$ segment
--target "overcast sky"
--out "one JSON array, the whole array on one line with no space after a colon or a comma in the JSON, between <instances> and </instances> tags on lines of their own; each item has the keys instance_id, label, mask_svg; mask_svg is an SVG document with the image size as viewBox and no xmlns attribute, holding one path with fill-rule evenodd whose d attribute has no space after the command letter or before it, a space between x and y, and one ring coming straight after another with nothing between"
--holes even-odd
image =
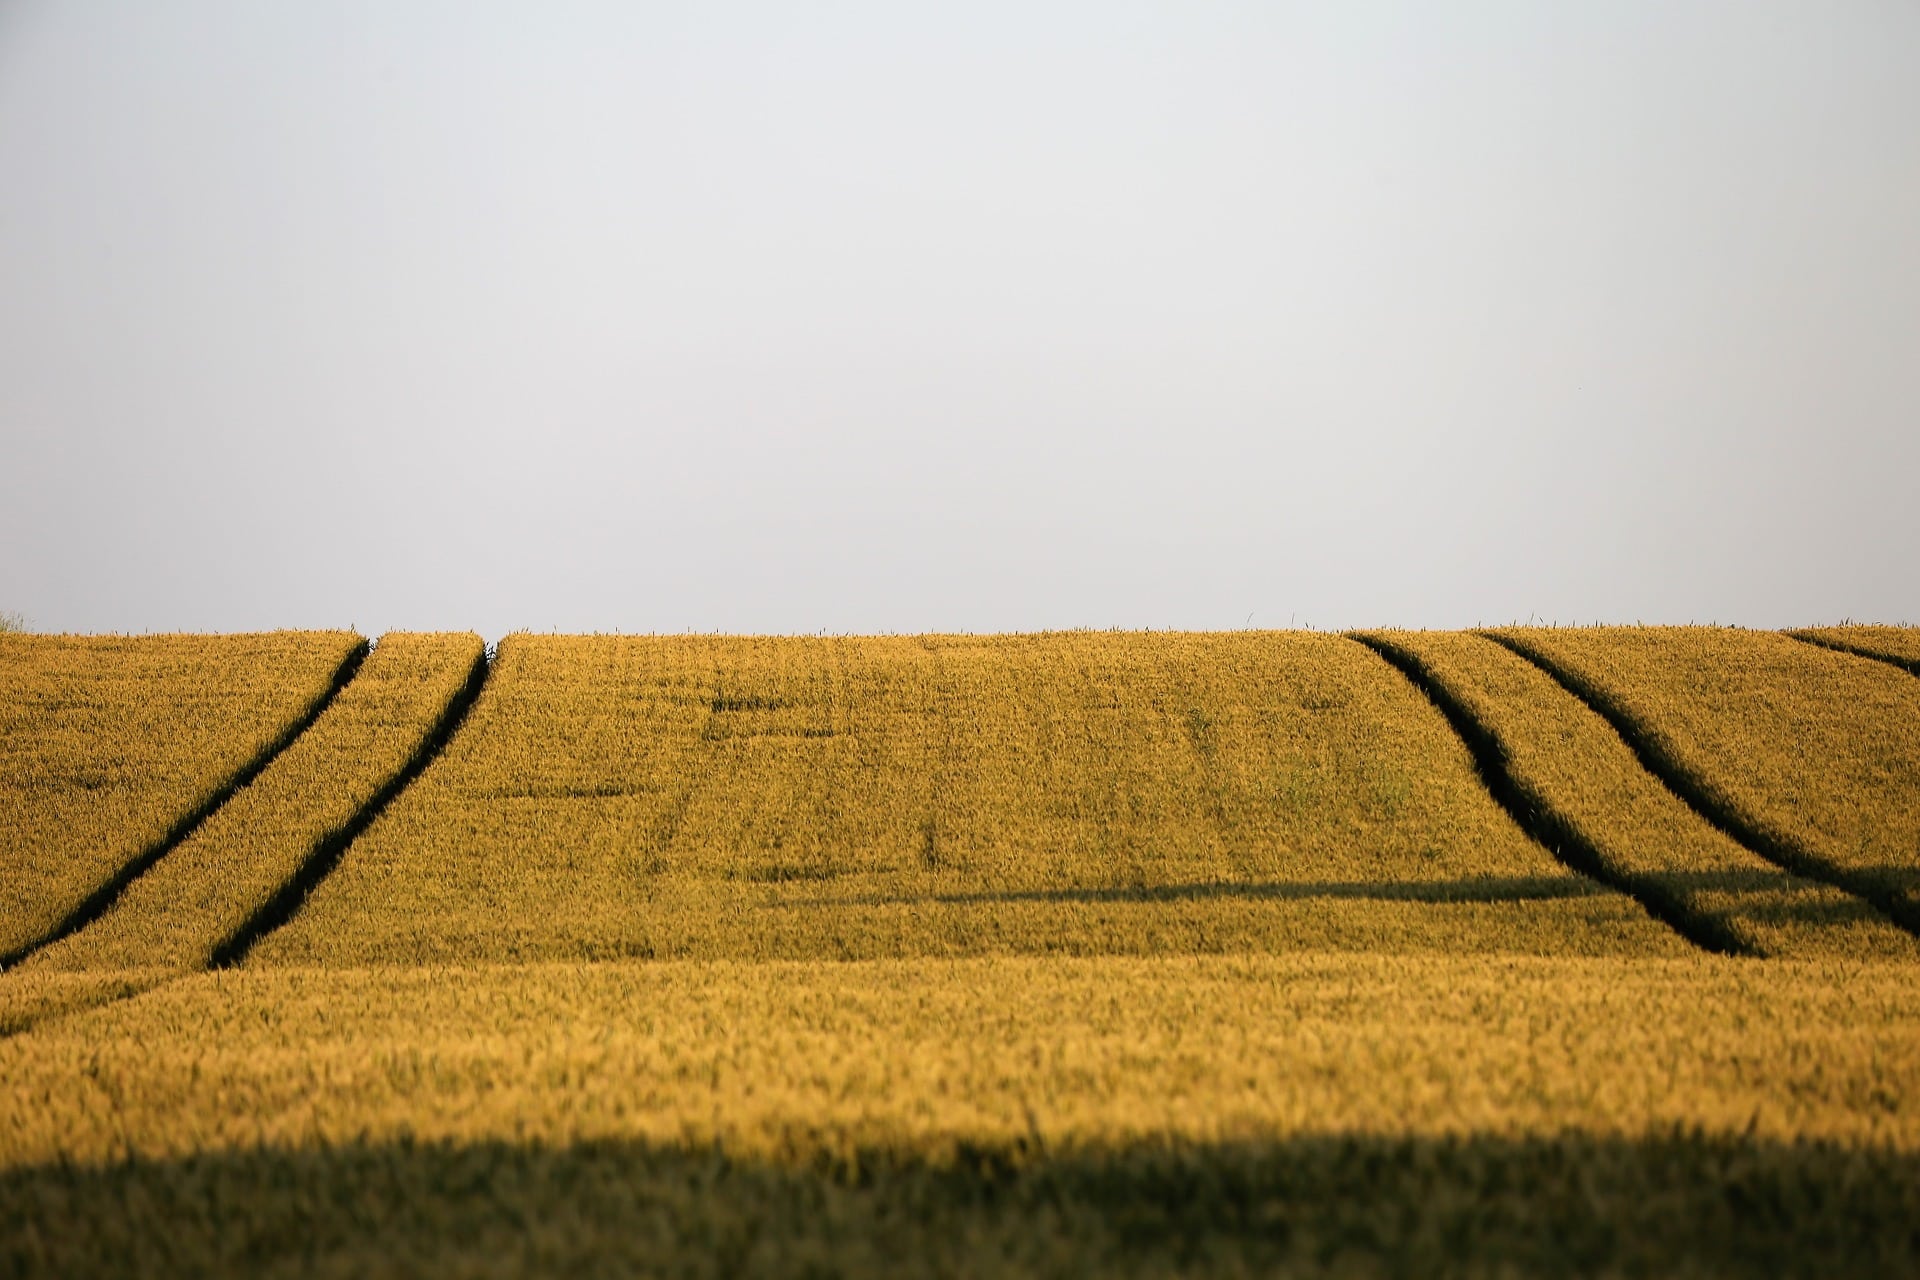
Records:
<instances>
[{"instance_id":1,"label":"overcast sky","mask_svg":"<svg viewBox=\"0 0 1920 1280\"><path fill-rule=\"evenodd\" d=\"M0 605L46 630L252 629L291 626L770 632L1468 624L1512 620L1920 621L1920 3L1171 3L190 3L0 3Z\"/></svg>"}]
</instances>

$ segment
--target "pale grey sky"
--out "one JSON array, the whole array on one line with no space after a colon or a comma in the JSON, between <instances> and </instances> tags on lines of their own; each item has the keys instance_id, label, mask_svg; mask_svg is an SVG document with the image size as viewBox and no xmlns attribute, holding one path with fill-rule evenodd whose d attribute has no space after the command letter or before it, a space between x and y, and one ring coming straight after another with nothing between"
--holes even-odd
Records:
<instances>
[{"instance_id":1,"label":"pale grey sky","mask_svg":"<svg viewBox=\"0 0 1920 1280\"><path fill-rule=\"evenodd\" d=\"M48 630L231 629L300 626L772 631L1473 624L1519 618L1785 623L1920 616L1920 3L1478 3L448 4L12 0L0 7L0 604Z\"/></svg>"}]
</instances>

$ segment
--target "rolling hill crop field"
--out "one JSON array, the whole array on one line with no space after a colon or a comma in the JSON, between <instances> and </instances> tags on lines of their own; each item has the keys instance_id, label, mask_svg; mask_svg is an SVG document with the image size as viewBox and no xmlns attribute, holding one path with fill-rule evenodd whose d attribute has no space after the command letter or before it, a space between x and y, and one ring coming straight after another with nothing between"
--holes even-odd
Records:
<instances>
[{"instance_id":1,"label":"rolling hill crop field","mask_svg":"<svg viewBox=\"0 0 1920 1280\"><path fill-rule=\"evenodd\" d=\"M1433 632L1071 633L869 637L595 637L313 633L142 637L0 636L0 1274L1698 1274L1915 1274L1920 1261L1920 628L1592 628Z\"/></svg>"}]
</instances>

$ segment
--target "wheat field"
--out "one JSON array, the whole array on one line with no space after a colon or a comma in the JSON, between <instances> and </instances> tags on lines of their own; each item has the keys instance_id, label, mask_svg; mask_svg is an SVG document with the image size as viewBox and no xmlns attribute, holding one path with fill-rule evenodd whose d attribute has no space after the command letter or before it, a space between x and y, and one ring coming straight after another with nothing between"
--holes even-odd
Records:
<instances>
[{"instance_id":1,"label":"wheat field","mask_svg":"<svg viewBox=\"0 0 1920 1280\"><path fill-rule=\"evenodd\" d=\"M0 632L0 812L0 962L10 962L41 942L127 867L173 840L271 749L302 726L365 649L365 641L347 633L281 633L260 636L58 637Z\"/></svg>"},{"instance_id":2,"label":"wheat field","mask_svg":"<svg viewBox=\"0 0 1920 1280\"><path fill-rule=\"evenodd\" d=\"M1666 1274L1911 1274L1920 1259L1920 966L1906 902L1919 878L1920 681L1894 663L1909 630L1522 629L1481 632L1145 633L871 637L508 637L489 655L472 635L113 638L0 636L11 955L0 982L0 1268L6 1274Z\"/></svg>"},{"instance_id":3,"label":"wheat field","mask_svg":"<svg viewBox=\"0 0 1920 1280\"><path fill-rule=\"evenodd\" d=\"M1563 850L1579 844L1592 849L1594 872L1658 907L1691 937L1712 949L1757 955L1920 958L1915 938L1866 901L1824 882L1795 875L1735 840L1685 803L1638 763L1629 744L1598 715L1544 671L1483 636L1461 633L1393 632L1370 637L1401 655L1444 695L1454 697L1491 738L1531 809L1557 818L1565 829L1554 834Z\"/></svg>"},{"instance_id":4,"label":"wheat field","mask_svg":"<svg viewBox=\"0 0 1920 1280\"><path fill-rule=\"evenodd\" d=\"M358 673L307 730L226 804L124 891L96 922L33 953L23 967L87 971L139 968L190 970L205 968L236 947L237 937L283 887L297 883L312 853L349 828L354 818L421 748L475 672L484 645L476 635L386 635Z\"/></svg>"},{"instance_id":5,"label":"wheat field","mask_svg":"<svg viewBox=\"0 0 1920 1280\"><path fill-rule=\"evenodd\" d=\"M1788 636L1720 628L1595 628L1552 630L1513 629L1491 633L1550 670L1617 724L1655 771L1669 777L1698 807L1783 864L1864 897L1911 929L1920 926L1920 733L1920 682L1883 662L1817 647Z\"/></svg>"},{"instance_id":6,"label":"wheat field","mask_svg":"<svg viewBox=\"0 0 1920 1280\"><path fill-rule=\"evenodd\" d=\"M1790 633L1796 637L1838 650L1887 662L1920 675L1920 627L1878 626L1863 625L1800 629Z\"/></svg>"},{"instance_id":7,"label":"wheat field","mask_svg":"<svg viewBox=\"0 0 1920 1280\"><path fill-rule=\"evenodd\" d=\"M470 720L442 760L359 840L294 922L261 944L250 963L308 965L637 957L797 959L1048 952L1085 954L1364 947L1589 954L1678 954L1685 946L1628 900L1595 891L1527 838L1477 781L1469 755L1422 696L1369 651L1338 636L1129 636L1096 634L1001 638L619 640L518 636L507 639Z\"/></svg>"}]
</instances>

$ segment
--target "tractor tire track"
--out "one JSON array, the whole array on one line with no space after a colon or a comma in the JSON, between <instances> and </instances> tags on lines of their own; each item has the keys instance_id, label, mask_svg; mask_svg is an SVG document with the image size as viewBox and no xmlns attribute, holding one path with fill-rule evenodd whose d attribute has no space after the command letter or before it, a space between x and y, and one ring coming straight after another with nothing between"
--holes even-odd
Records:
<instances>
[{"instance_id":1,"label":"tractor tire track","mask_svg":"<svg viewBox=\"0 0 1920 1280\"><path fill-rule=\"evenodd\" d=\"M161 836L113 874L39 939L0 957L0 971L12 968L37 952L60 941L88 926L107 912L131 884L189 838L241 790L253 781L314 724L354 678L372 648L364 639L340 662L326 688L305 710L260 752L218 785Z\"/></svg>"},{"instance_id":2,"label":"tractor tire track","mask_svg":"<svg viewBox=\"0 0 1920 1280\"><path fill-rule=\"evenodd\" d=\"M351 818L319 839L294 873L238 928L212 951L209 969L231 968L241 963L260 940L292 919L315 889L337 867L348 848L413 781L430 766L463 725L483 689L492 666L491 655L484 649L475 659L467 679L449 701L438 720L411 757Z\"/></svg>"},{"instance_id":3,"label":"tractor tire track","mask_svg":"<svg viewBox=\"0 0 1920 1280\"><path fill-rule=\"evenodd\" d=\"M22 1036L59 1021L99 1009L137 999L192 975L193 971L185 970L168 973L156 972L140 980L129 980L63 1003L53 1003L35 1013L0 1019L0 1041Z\"/></svg>"},{"instance_id":4,"label":"tractor tire track","mask_svg":"<svg viewBox=\"0 0 1920 1280\"><path fill-rule=\"evenodd\" d=\"M1782 633L1795 640L1830 651L1886 664L1916 677L1920 677L1920 660L1902 658L1896 655L1861 646L1852 645L1832 638L1799 631L1789 631Z\"/></svg>"},{"instance_id":5,"label":"tractor tire track","mask_svg":"<svg viewBox=\"0 0 1920 1280\"><path fill-rule=\"evenodd\" d=\"M1573 824L1528 785L1510 768L1508 751L1501 739L1433 675L1421 659L1377 636L1352 634L1349 638L1373 652L1397 670L1439 710L1467 748L1489 793L1529 836L1569 869L1632 898L1654 917L1699 949L1723 955L1756 955L1754 948L1719 920L1696 913L1674 892L1655 878L1619 869Z\"/></svg>"},{"instance_id":6,"label":"tractor tire track","mask_svg":"<svg viewBox=\"0 0 1920 1280\"><path fill-rule=\"evenodd\" d=\"M1492 631L1476 631L1536 666L1610 724L1644 767L1705 820L1754 853L1793 874L1833 886L1866 901L1906 931L1920 937L1920 908L1876 881L1835 863L1740 812L1738 808L1688 772L1687 768L1659 742L1658 738L1611 695L1517 638Z\"/></svg>"}]
</instances>

